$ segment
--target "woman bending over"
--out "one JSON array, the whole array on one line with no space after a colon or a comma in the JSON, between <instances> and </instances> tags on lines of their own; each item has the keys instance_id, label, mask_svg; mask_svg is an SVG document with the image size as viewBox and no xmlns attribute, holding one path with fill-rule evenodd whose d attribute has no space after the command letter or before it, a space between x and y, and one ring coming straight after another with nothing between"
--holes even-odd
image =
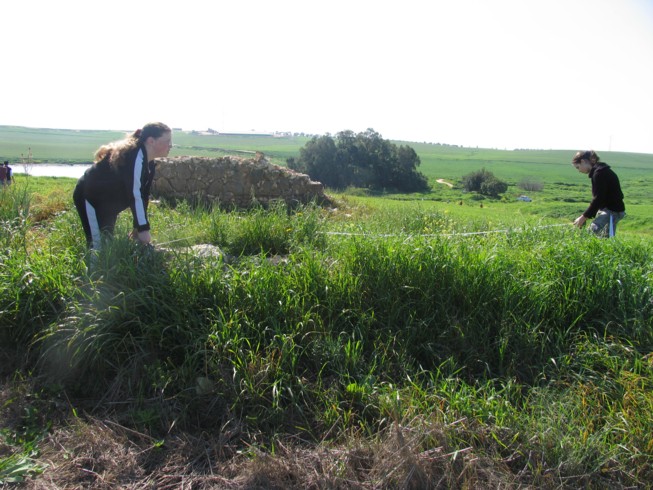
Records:
<instances>
[{"instance_id":1,"label":"woman bending over","mask_svg":"<svg viewBox=\"0 0 653 490\"><path fill-rule=\"evenodd\" d=\"M600 161L600 157L592 150L577 152L571 162L579 172L587 174L591 180L593 198L588 207L574 222L575 226L582 227L587 219L594 218L590 226L591 231L598 235L612 237L616 232L616 225L625 216L625 207L620 182L615 172L605 163Z\"/></svg>"},{"instance_id":2,"label":"woman bending over","mask_svg":"<svg viewBox=\"0 0 653 490\"><path fill-rule=\"evenodd\" d=\"M154 159L167 156L172 146L172 130L166 125L159 122L147 124L122 140L101 146L95 154L94 164L80 177L73 194L74 202L81 221L89 248L100 250L102 235L112 235L119 213L130 207L133 217L133 230L130 236L145 244L151 243L150 225L147 214L149 195L155 172L155 164Z\"/></svg>"}]
</instances>

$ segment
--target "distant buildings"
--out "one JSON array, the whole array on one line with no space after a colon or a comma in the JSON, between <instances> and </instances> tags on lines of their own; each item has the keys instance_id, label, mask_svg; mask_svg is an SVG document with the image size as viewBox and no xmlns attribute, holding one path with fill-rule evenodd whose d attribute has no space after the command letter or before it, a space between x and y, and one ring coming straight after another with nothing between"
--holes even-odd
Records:
<instances>
[{"instance_id":1,"label":"distant buildings","mask_svg":"<svg viewBox=\"0 0 653 490\"><path fill-rule=\"evenodd\" d=\"M297 135L297 133L293 133L288 131L262 132L254 130L238 132L222 132L209 128L205 131L197 131L195 130L191 131L190 130L191 134L202 135L239 136L244 137L273 137L275 138L292 137Z\"/></svg>"}]
</instances>

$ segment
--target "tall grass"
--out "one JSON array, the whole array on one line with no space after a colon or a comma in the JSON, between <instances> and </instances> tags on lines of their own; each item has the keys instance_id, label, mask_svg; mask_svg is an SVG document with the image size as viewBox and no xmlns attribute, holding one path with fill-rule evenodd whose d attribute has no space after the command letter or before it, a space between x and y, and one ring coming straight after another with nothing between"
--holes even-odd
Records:
<instances>
[{"instance_id":1,"label":"tall grass","mask_svg":"<svg viewBox=\"0 0 653 490\"><path fill-rule=\"evenodd\" d=\"M338 440L356 432L371 438L395 424L407 427L441 427L441 436L416 441L424 452L440 442L455 451L474 451L505 462L530 482L546 482L552 472L562 479L576 475L641 483L651 476L653 450L650 446L653 320L651 245L646 241L597 238L568 227L500 226L506 232L469 235L460 232L493 231L486 223L458 223L443 213L353 209L327 211L309 206L292 213L281 207L267 211L233 212L159 204L152 207L153 228L163 248L141 247L126 239L129 221L121 218L116 235L89 270L85 270L81 229L70 211L51 217L37 251L26 247L20 256L3 255L0 306L4 338L20 348L32 347L44 375L73 393L94 394L106 402L128 402L130 423L139 429L164 434L172 425L217 430L227 420L239 420L246 442L272 446L276 434L295 434L308 441ZM201 259L185 247L204 241L222 249L224 255Z\"/></svg>"},{"instance_id":2,"label":"tall grass","mask_svg":"<svg viewBox=\"0 0 653 490\"><path fill-rule=\"evenodd\" d=\"M27 222L29 211L30 199L25 186L10 185L0 188L0 221L2 225L0 229L0 238L4 249L20 244L27 230Z\"/></svg>"},{"instance_id":3,"label":"tall grass","mask_svg":"<svg viewBox=\"0 0 653 490\"><path fill-rule=\"evenodd\" d=\"M28 181L22 181L2 189L0 193L0 215L2 219L0 261L0 340L10 345L17 341L24 344L49 323L59 312L66 299L78 286L74 281L75 272L78 267L78 256L70 226L69 213L60 214L59 219L43 221L45 216L53 218L61 211L61 198L52 197L45 206L31 195ZM47 238L51 232L56 239Z\"/></svg>"}]
</instances>

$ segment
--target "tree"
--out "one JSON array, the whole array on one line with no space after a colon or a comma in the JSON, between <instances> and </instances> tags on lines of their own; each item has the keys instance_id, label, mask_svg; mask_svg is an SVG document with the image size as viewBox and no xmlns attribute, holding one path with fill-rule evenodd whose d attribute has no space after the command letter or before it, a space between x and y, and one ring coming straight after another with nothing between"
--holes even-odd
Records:
<instances>
[{"instance_id":1,"label":"tree","mask_svg":"<svg viewBox=\"0 0 653 490\"><path fill-rule=\"evenodd\" d=\"M329 136L315 137L302 148L298 159L291 158L287 160L289 168L306 173L313 179L320 181L326 186L340 189L350 186L365 187L378 190L394 190L404 192L425 191L429 189L427 178L417 171L420 161L414 150L408 146L397 147L371 128L364 132L356 134L349 130L338 132L335 140Z\"/></svg>"},{"instance_id":2,"label":"tree","mask_svg":"<svg viewBox=\"0 0 653 490\"><path fill-rule=\"evenodd\" d=\"M425 176L417 171L417 167L421 164L419 157L413 148L405 145L394 147L395 157L397 164L394 169L392 186L403 189L408 192L419 192L428 189L428 182Z\"/></svg>"},{"instance_id":3,"label":"tree","mask_svg":"<svg viewBox=\"0 0 653 490\"><path fill-rule=\"evenodd\" d=\"M503 193L507 191L508 185L504 182L500 181L496 178L492 178L484 181L481 185L480 194L496 197Z\"/></svg>"},{"instance_id":4,"label":"tree","mask_svg":"<svg viewBox=\"0 0 653 490\"><path fill-rule=\"evenodd\" d=\"M286 160L289 168L309 175L312 179L317 180L328 186L337 187L338 177L334 167L336 148L334 140L330 136L327 135L319 137L313 137L304 147L300 148L300 155L298 160Z\"/></svg>"},{"instance_id":5,"label":"tree","mask_svg":"<svg viewBox=\"0 0 653 490\"><path fill-rule=\"evenodd\" d=\"M477 192L484 195L495 197L507 190L508 186L506 183L499 180L490 172L483 168L479 171L473 172L462 177L462 179L464 188L470 192Z\"/></svg>"}]
</instances>

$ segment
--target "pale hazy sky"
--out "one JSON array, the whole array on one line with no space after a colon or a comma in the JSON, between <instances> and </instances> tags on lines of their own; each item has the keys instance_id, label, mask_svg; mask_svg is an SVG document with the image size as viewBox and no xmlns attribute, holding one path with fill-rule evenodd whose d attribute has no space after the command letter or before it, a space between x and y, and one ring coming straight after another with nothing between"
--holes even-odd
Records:
<instances>
[{"instance_id":1,"label":"pale hazy sky","mask_svg":"<svg viewBox=\"0 0 653 490\"><path fill-rule=\"evenodd\" d=\"M521 148L592 149L653 153L653 0L183 0L2 0L0 7L1 62L0 124L36 127L133 130L154 119L185 129L229 131L287 131L317 134L372 128L385 138L506 149Z\"/></svg>"}]
</instances>

